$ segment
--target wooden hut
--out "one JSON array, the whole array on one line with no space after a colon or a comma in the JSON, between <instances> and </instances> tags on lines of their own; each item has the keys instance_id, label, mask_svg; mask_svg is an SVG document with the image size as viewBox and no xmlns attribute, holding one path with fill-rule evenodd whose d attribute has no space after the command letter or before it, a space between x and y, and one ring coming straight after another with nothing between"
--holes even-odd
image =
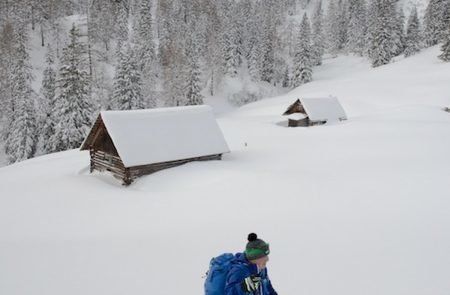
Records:
<instances>
[{"instance_id":1,"label":"wooden hut","mask_svg":"<svg viewBox=\"0 0 450 295\"><path fill-rule=\"evenodd\" d=\"M291 104L283 114L284 115L288 116L288 126L290 127L305 126L309 126L310 124L309 119L303 106L299 98L292 104Z\"/></svg>"},{"instance_id":2,"label":"wooden hut","mask_svg":"<svg viewBox=\"0 0 450 295\"><path fill-rule=\"evenodd\" d=\"M209 106L191 106L183 107L125 111L104 111L99 114L90 132L82 145L80 150L90 150L90 170L109 171L115 176L123 180L124 185L132 184L133 180L140 176L193 161L220 160L223 153L229 152L228 146Z\"/></svg>"},{"instance_id":3,"label":"wooden hut","mask_svg":"<svg viewBox=\"0 0 450 295\"><path fill-rule=\"evenodd\" d=\"M292 104L291 104L283 114L284 115L288 116L288 125L289 127L321 125L331 121L340 121L348 119L345 112L336 97L326 97L324 98L299 98Z\"/></svg>"}]
</instances>

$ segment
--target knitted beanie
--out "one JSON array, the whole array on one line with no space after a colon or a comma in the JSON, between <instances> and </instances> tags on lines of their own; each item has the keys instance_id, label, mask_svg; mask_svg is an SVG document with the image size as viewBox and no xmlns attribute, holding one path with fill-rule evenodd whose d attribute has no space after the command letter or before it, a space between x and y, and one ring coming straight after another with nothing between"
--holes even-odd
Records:
<instances>
[{"instance_id":1,"label":"knitted beanie","mask_svg":"<svg viewBox=\"0 0 450 295\"><path fill-rule=\"evenodd\" d=\"M254 233L250 233L248 236L248 242L246 246L245 252L244 252L247 259L250 260L255 260L268 255L270 254L269 244L264 241L260 239L258 239L257 235Z\"/></svg>"}]
</instances>

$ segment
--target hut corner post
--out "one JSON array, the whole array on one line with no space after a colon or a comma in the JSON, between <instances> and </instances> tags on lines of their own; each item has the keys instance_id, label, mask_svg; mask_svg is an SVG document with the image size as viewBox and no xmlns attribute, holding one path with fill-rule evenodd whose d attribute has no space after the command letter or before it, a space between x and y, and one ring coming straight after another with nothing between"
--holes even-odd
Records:
<instances>
[{"instance_id":1,"label":"hut corner post","mask_svg":"<svg viewBox=\"0 0 450 295\"><path fill-rule=\"evenodd\" d=\"M132 176L131 178L130 168L125 168L125 174L123 180L123 185L126 186L130 185L133 181Z\"/></svg>"},{"instance_id":2,"label":"hut corner post","mask_svg":"<svg viewBox=\"0 0 450 295\"><path fill-rule=\"evenodd\" d=\"M95 170L95 166L93 158L94 158L95 150L91 149L90 150L90 173L91 173Z\"/></svg>"}]
</instances>

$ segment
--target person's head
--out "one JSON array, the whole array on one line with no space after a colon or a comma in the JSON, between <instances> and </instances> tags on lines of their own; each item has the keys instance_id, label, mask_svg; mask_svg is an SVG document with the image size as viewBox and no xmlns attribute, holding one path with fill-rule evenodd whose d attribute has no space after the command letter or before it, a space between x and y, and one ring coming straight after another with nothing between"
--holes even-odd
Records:
<instances>
[{"instance_id":1,"label":"person's head","mask_svg":"<svg viewBox=\"0 0 450 295\"><path fill-rule=\"evenodd\" d=\"M248 242L246 246L245 253L246 258L252 263L257 265L259 269L264 269L269 259L268 255L270 254L269 244L262 240L258 238L255 233L250 233L248 236Z\"/></svg>"}]
</instances>

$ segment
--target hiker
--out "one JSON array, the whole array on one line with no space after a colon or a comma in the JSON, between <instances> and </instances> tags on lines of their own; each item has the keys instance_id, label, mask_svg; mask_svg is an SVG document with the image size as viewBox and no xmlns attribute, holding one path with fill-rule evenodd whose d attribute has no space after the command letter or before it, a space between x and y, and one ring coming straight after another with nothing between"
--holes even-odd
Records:
<instances>
[{"instance_id":1,"label":"hiker","mask_svg":"<svg viewBox=\"0 0 450 295\"><path fill-rule=\"evenodd\" d=\"M269 248L269 244L258 238L255 233L250 233L248 236L248 241L244 253L237 253L234 260L231 263L231 267L227 275L225 285L225 295L277 295L269 279L267 272L266 263L270 260L268 256L270 252Z\"/></svg>"}]
</instances>

